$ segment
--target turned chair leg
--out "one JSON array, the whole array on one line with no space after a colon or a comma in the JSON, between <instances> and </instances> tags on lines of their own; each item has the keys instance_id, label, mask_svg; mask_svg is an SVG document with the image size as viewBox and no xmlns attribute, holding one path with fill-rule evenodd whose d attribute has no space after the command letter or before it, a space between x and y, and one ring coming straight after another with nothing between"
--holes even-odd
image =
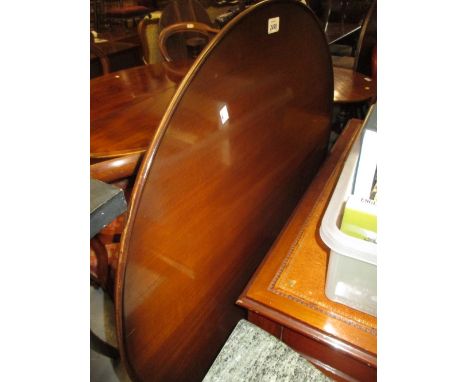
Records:
<instances>
[{"instance_id":1,"label":"turned chair leg","mask_svg":"<svg viewBox=\"0 0 468 382\"><path fill-rule=\"evenodd\" d=\"M97 278L98 282L102 289L108 292L108 275L109 271L108 256L107 250L105 246L99 238L100 237L96 236L91 239L91 246L96 255L97 261Z\"/></svg>"}]
</instances>

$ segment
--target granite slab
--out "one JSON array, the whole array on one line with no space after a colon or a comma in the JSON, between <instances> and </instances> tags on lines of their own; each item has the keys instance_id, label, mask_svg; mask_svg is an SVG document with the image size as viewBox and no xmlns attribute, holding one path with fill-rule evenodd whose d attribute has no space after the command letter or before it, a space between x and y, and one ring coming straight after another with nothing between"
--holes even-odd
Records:
<instances>
[{"instance_id":1,"label":"granite slab","mask_svg":"<svg viewBox=\"0 0 468 382\"><path fill-rule=\"evenodd\" d=\"M91 238L96 235L99 231L111 222L119 215L126 211L127 205L123 190L112 185L90 178L90 236Z\"/></svg>"},{"instance_id":2,"label":"granite slab","mask_svg":"<svg viewBox=\"0 0 468 382\"><path fill-rule=\"evenodd\" d=\"M318 382L332 381L303 357L275 337L249 322L245 320L240 320L206 375L203 382L245 382L249 381L262 382L301 382L305 381Z\"/></svg>"}]
</instances>

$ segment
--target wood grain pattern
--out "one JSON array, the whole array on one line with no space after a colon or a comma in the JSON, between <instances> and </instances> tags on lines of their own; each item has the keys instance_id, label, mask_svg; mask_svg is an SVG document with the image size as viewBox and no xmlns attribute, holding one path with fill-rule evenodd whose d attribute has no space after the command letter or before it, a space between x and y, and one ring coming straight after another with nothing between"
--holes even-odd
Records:
<instances>
[{"instance_id":1,"label":"wood grain pattern","mask_svg":"<svg viewBox=\"0 0 468 382\"><path fill-rule=\"evenodd\" d=\"M92 159L107 159L132 154L144 152L147 148L176 90L177 85L166 77L162 66L157 64L137 67L113 73L91 80L90 91L90 155Z\"/></svg>"},{"instance_id":2,"label":"wood grain pattern","mask_svg":"<svg viewBox=\"0 0 468 382\"><path fill-rule=\"evenodd\" d=\"M198 381L202 379L239 319L246 313L234 303L265 254L324 159L330 132L333 91L332 67L325 36L314 14L303 4L286 0L275 0L256 4L239 16L216 36L198 58L180 85L160 125L144 159L137 179L119 261L116 294L118 339L123 359L133 379L140 381ZM268 18L281 17L280 32L268 34ZM230 118L223 123L219 113L226 106Z\"/></svg>"},{"instance_id":3,"label":"wood grain pattern","mask_svg":"<svg viewBox=\"0 0 468 382\"><path fill-rule=\"evenodd\" d=\"M334 101L337 103L352 103L368 101L376 96L376 81L372 78L346 68L335 67L333 68L334 76Z\"/></svg>"},{"instance_id":4,"label":"wood grain pattern","mask_svg":"<svg viewBox=\"0 0 468 382\"><path fill-rule=\"evenodd\" d=\"M358 382L375 382L377 379L377 369L348 356L339 350L312 339L286 327L282 331L282 341L300 353L312 363L319 367L328 375L336 381Z\"/></svg>"},{"instance_id":5,"label":"wood grain pattern","mask_svg":"<svg viewBox=\"0 0 468 382\"><path fill-rule=\"evenodd\" d=\"M320 222L347 155L360 129L361 121L352 120L342 133L331 154L310 186L296 210L255 275L238 300L238 304L300 334L305 337L320 342L369 367L371 376L376 365L377 339L375 329L375 318L327 300L325 296L318 296L316 290L311 291L308 278L320 278L323 290L328 252L319 235ZM279 293L277 282L285 270L288 277L285 282L290 282L290 290L284 290ZM297 256L302 269L295 267L292 273L288 267L290 259ZM292 287L297 287L300 291L291 291ZM298 299L298 294L303 296Z\"/></svg>"},{"instance_id":6,"label":"wood grain pattern","mask_svg":"<svg viewBox=\"0 0 468 382\"><path fill-rule=\"evenodd\" d=\"M134 154L126 156L103 161L97 163L90 166L90 177L96 179L109 183L134 176L136 174L143 155L141 154Z\"/></svg>"}]
</instances>

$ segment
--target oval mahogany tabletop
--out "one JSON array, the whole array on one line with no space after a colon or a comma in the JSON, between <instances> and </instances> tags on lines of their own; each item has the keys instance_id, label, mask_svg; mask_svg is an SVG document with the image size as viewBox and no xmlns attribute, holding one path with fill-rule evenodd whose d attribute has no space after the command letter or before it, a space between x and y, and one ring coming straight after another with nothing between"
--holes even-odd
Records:
<instances>
[{"instance_id":1,"label":"oval mahogany tabletop","mask_svg":"<svg viewBox=\"0 0 468 382\"><path fill-rule=\"evenodd\" d=\"M168 79L162 66L156 64L136 67L111 73L91 80L90 85L90 154L91 160L106 159L134 153L142 152L146 150L158 126L178 85Z\"/></svg>"}]
</instances>

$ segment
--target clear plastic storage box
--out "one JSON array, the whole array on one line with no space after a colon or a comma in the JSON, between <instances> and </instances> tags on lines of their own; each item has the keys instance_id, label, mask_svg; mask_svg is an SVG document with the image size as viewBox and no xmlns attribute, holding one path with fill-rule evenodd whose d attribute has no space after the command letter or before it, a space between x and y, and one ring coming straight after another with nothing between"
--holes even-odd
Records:
<instances>
[{"instance_id":1,"label":"clear plastic storage box","mask_svg":"<svg viewBox=\"0 0 468 382\"><path fill-rule=\"evenodd\" d=\"M345 204L349 196L352 192L354 179L361 148L361 135L356 140L344 165L342 172L323 218L320 230L320 235L325 244L330 248L330 252L325 289L326 296L330 299L366 313L376 316L377 312L377 244L347 235L340 230L341 221ZM370 111L364 123L363 133L366 128L376 129L376 110L374 106Z\"/></svg>"}]
</instances>

